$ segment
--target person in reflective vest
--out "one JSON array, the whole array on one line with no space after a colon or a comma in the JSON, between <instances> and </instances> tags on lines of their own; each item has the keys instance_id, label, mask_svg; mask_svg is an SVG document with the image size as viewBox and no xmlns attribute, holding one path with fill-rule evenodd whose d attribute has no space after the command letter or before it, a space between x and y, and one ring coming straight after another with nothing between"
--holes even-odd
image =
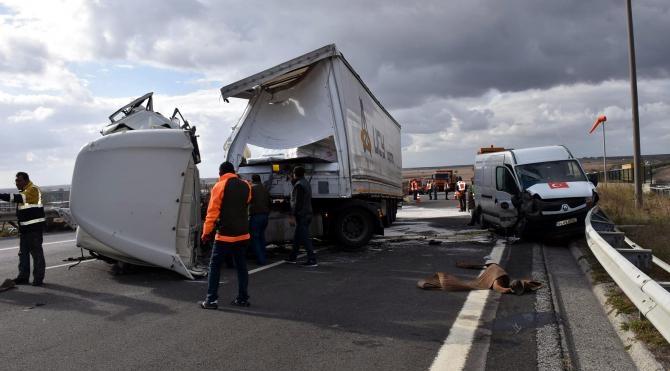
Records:
<instances>
[{"instance_id":1,"label":"person in reflective vest","mask_svg":"<svg viewBox=\"0 0 670 371\"><path fill-rule=\"evenodd\" d=\"M246 263L246 250L250 238L249 227L248 207L252 198L251 186L235 174L234 166L230 162L226 161L219 166L219 180L213 187L211 193L201 239L205 243L213 239L215 241L210 261L208 276L208 290L206 298L200 305L204 309L218 309L218 292L220 277L220 269L226 255L232 255L237 273L238 285L238 297L230 303L234 305L247 307L250 305L248 301L249 297L247 290L248 284L248 273Z\"/></svg>"},{"instance_id":2,"label":"person in reflective vest","mask_svg":"<svg viewBox=\"0 0 670 371\"><path fill-rule=\"evenodd\" d=\"M467 191L467 186L465 182L463 181L461 177L458 177L458 180L456 184L458 195L459 193L459 204L460 208L459 211L464 212L466 211Z\"/></svg>"},{"instance_id":3,"label":"person in reflective vest","mask_svg":"<svg viewBox=\"0 0 670 371\"><path fill-rule=\"evenodd\" d=\"M0 200L16 204L16 213L18 221L20 238L18 276L13 280L16 285L29 283L30 273L30 258L32 255L33 263L33 286L42 286L45 275L45 260L42 246L43 238L43 232L45 225L45 214L42 202L42 195L40 189L31 182L27 173L19 171L16 175L15 183L19 193L10 194L6 193L0 193Z\"/></svg>"},{"instance_id":4,"label":"person in reflective vest","mask_svg":"<svg viewBox=\"0 0 670 371\"><path fill-rule=\"evenodd\" d=\"M413 195L413 199L416 200L417 200L418 192L418 182L414 179L413 179L410 184L410 189Z\"/></svg>"},{"instance_id":5,"label":"person in reflective vest","mask_svg":"<svg viewBox=\"0 0 670 371\"><path fill-rule=\"evenodd\" d=\"M432 181L428 181L427 185L426 186L426 191L428 194L429 195L429 199L432 200L433 198L433 193L432 191L433 185Z\"/></svg>"}]
</instances>

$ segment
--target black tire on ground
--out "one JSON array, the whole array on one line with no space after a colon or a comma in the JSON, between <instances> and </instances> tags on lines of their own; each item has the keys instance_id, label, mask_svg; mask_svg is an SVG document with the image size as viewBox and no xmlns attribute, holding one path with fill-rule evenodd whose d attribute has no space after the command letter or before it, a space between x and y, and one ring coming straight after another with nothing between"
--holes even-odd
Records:
<instances>
[{"instance_id":1,"label":"black tire on ground","mask_svg":"<svg viewBox=\"0 0 670 371\"><path fill-rule=\"evenodd\" d=\"M373 231L373 220L368 212L360 208L350 208L340 212L335 220L333 231L335 239L342 244L344 248L358 248L367 244L371 238Z\"/></svg>"},{"instance_id":2,"label":"black tire on ground","mask_svg":"<svg viewBox=\"0 0 670 371\"><path fill-rule=\"evenodd\" d=\"M387 201L385 210L383 210L384 214L384 216L382 219L383 227L386 228L390 227L393 221L393 205L391 201Z\"/></svg>"}]
</instances>

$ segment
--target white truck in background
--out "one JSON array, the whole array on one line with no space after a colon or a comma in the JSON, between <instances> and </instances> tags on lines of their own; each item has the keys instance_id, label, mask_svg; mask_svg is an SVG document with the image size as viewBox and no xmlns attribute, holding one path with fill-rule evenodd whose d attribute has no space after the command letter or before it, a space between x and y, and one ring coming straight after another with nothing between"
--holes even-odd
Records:
<instances>
[{"instance_id":1,"label":"white truck in background","mask_svg":"<svg viewBox=\"0 0 670 371\"><path fill-rule=\"evenodd\" d=\"M401 176L400 126L381 105L333 44L324 47L222 88L223 99L234 98L250 99L239 123L225 143L226 158L234 164L243 178L250 179L252 174L259 174L267 185L274 200L266 235L268 242L283 242L293 239L293 227L288 224L290 185L289 174L296 165L306 168L306 177L312 186L314 216L312 226L312 236L333 236L344 246L358 247L366 244L373 234L383 234L383 227L393 222L402 197ZM200 158L195 131L176 109L169 119L153 110L152 92L133 101L110 116L111 123L102 130L102 136L82 148L76 159L70 196L70 210L77 227L77 244L100 259L163 267L190 278L207 273L198 265L202 209L198 165Z\"/></svg>"},{"instance_id":2,"label":"white truck in background","mask_svg":"<svg viewBox=\"0 0 670 371\"><path fill-rule=\"evenodd\" d=\"M397 210L402 199L400 126L384 108L334 45L328 45L221 88L222 97L248 99L248 104L242 117L225 144L226 159L238 167L238 172L243 178L250 179L252 174L259 174L275 200L266 235L269 241L284 241L292 239L292 229L288 222L288 199L291 190L290 175L294 167L300 165L306 169L306 177L312 187L314 217L311 234L331 236L344 246L357 247L367 244L373 234L383 234L383 228L395 220Z\"/></svg>"}]
</instances>

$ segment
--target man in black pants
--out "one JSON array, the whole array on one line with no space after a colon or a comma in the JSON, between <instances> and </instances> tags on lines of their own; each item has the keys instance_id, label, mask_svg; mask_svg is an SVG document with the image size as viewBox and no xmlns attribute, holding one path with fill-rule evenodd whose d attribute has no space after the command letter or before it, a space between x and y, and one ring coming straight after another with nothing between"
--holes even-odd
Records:
<instances>
[{"instance_id":1,"label":"man in black pants","mask_svg":"<svg viewBox=\"0 0 670 371\"><path fill-rule=\"evenodd\" d=\"M0 193L0 200L16 204L16 213L19 225L20 243L19 254L18 276L13 280L16 285L25 284L29 283L30 271L30 258L32 255L33 261L33 280L32 284L35 286L42 286L45 275L45 262L42 245L43 239L43 231L45 224L45 212L42 204L41 193L38 187L31 182L27 173L19 171L16 175L15 183L19 193L10 194L6 193Z\"/></svg>"},{"instance_id":2,"label":"man in black pants","mask_svg":"<svg viewBox=\"0 0 670 371\"><path fill-rule=\"evenodd\" d=\"M286 263L296 264L299 251L300 245L304 245L307 255L307 261L301 265L305 267L316 267L318 266L310 237L310 227L313 215L311 202L312 198L311 186L304 176L304 167L298 166L293 169L293 188L290 199L292 216L291 217L291 224L295 226L294 244L293 249L288 259L284 259Z\"/></svg>"},{"instance_id":3,"label":"man in black pants","mask_svg":"<svg viewBox=\"0 0 670 371\"><path fill-rule=\"evenodd\" d=\"M248 272L246 264L246 249L250 238L249 229L248 206L252 199L252 193L251 186L235 174L234 166L230 162L226 161L219 166L219 179L212 189L209 202L201 239L205 243L214 240L208 275L208 289L206 299L199 304L204 309L218 309L218 292L220 276L220 269L225 257L229 255L234 259L238 282L238 294L236 299L231 302L232 305L246 307L250 306L248 291Z\"/></svg>"}]
</instances>

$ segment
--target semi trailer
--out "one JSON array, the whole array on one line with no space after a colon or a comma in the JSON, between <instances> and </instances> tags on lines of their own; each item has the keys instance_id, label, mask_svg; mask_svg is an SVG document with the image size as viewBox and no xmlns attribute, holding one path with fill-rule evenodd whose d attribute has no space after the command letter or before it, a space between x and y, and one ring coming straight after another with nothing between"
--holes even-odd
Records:
<instances>
[{"instance_id":1,"label":"semi trailer","mask_svg":"<svg viewBox=\"0 0 670 371\"><path fill-rule=\"evenodd\" d=\"M400 125L381 104L335 45L328 45L223 87L221 93L223 99L236 98L249 100L246 109L225 144L226 159L236 165L241 176L248 179L254 174L258 174L266 185L274 201L266 236L269 241L281 241L291 239L292 229L289 225L288 200L291 191L290 174L296 165L306 168L306 177L311 185L315 215L312 227L312 235L331 237L346 247L358 247L366 244L373 234L383 234L383 229L394 221L402 198Z\"/></svg>"}]
</instances>

